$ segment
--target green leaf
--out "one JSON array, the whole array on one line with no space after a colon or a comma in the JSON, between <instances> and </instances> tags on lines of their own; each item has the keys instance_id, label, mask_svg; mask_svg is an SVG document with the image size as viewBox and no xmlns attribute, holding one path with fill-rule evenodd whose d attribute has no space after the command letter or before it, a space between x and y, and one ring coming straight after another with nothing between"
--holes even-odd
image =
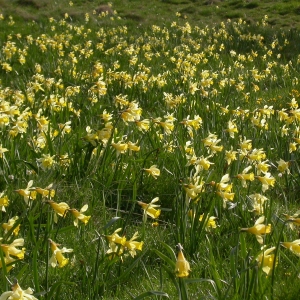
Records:
<instances>
[{"instance_id":1,"label":"green leaf","mask_svg":"<svg viewBox=\"0 0 300 300\"><path fill-rule=\"evenodd\" d=\"M110 227L117 221L121 218L119 217L115 217L111 219L103 228L104 229L106 229Z\"/></svg>"},{"instance_id":2,"label":"green leaf","mask_svg":"<svg viewBox=\"0 0 300 300\"><path fill-rule=\"evenodd\" d=\"M167 256L159 251L155 249L153 251L164 261L172 268L175 270L176 263Z\"/></svg>"}]
</instances>

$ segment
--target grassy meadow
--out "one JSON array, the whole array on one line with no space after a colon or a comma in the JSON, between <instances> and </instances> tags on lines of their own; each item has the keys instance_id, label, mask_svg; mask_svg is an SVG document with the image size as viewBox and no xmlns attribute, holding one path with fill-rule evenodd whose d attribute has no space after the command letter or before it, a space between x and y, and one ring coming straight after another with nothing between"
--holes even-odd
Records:
<instances>
[{"instance_id":1,"label":"grassy meadow","mask_svg":"<svg viewBox=\"0 0 300 300\"><path fill-rule=\"evenodd\" d=\"M109 4L93 1L48 1L26 0L12 1L0 0L0 248L0 299L237 299L297 299L299 294L300 220L300 85L299 80L300 60L299 3L294 1L113 1Z\"/></svg>"}]
</instances>

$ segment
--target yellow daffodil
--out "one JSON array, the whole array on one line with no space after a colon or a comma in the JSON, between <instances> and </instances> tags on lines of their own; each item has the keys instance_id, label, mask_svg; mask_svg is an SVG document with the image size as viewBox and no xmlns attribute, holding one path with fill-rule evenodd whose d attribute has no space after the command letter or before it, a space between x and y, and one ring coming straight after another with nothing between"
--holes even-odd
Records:
<instances>
[{"instance_id":1,"label":"yellow daffodil","mask_svg":"<svg viewBox=\"0 0 300 300\"><path fill-rule=\"evenodd\" d=\"M144 222L147 218L147 215L154 219L158 218L161 212L161 210L156 208L161 206L153 203L155 203L159 201L159 197L156 197L149 203L148 204L141 201L138 201L138 203L142 208L144 211L144 217L143 215Z\"/></svg>"},{"instance_id":2,"label":"yellow daffodil","mask_svg":"<svg viewBox=\"0 0 300 300\"><path fill-rule=\"evenodd\" d=\"M276 181L274 177L272 177L271 173L268 172L264 174L266 175L262 177L263 176L256 176L257 180L258 178L259 180L262 184L262 191L264 192L269 189L269 185L270 186L274 187L275 183L275 181Z\"/></svg>"},{"instance_id":3,"label":"yellow daffodil","mask_svg":"<svg viewBox=\"0 0 300 300\"><path fill-rule=\"evenodd\" d=\"M288 249L293 253L299 257L300 257L300 239L296 240L292 241L294 242L283 242L281 243L284 247Z\"/></svg>"},{"instance_id":4,"label":"yellow daffodil","mask_svg":"<svg viewBox=\"0 0 300 300\"><path fill-rule=\"evenodd\" d=\"M260 244L263 244L263 237L265 234L269 234L271 231L271 224L266 225L264 224L265 218L266 217L262 216L261 217L257 219L253 227L247 228L242 228L241 231L245 231L255 235L257 240Z\"/></svg>"},{"instance_id":5,"label":"yellow daffodil","mask_svg":"<svg viewBox=\"0 0 300 300\"><path fill-rule=\"evenodd\" d=\"M13 300L11 299L18 300L38 300L37 298L32 295L33 294L33 290L30 287L25 290L23 290L19 285L17 281L15 284L13 284L11 288L13 290L2 293L0 297L0 300Z\"/></svg>"},{"instance_id":6,"label":"yellow daffodil","mask_svg":"<svg viewBox=\"0 0 300 300\"><path fill-rule=\"evenodd\" d=\"M7 196L3 194L5 193L3 192L1 193L0 194L0 207L1 211L5 212L6 211L5 206L6 208L9 204L9 200Z\"/></svg>"},{"instance_id":7,"label":"yellow daffodil","mask_svg":"<svg viewBox=\"0 0 300 300\"><path fill-rule=\"evenodd\" d=\"M51 169L56 163L54 159L56 155L50 156L50 154L43 154L42 156L44 157L37 159L37 163L38 162L40 167L44 170Z\"/></svg>"},{"instance_id":8,"label":"yellow daffodil","mask_svg":"<svg viewBox=\"0 0 300 300\"><path fill-rule=\"evenodd\" d=\"M249 196L251 203L252 209L251 211L258 215L260 215L264 213L264 203L269 199L261 194L255 193L257 194L253 194L249 195Z\"/></svg>"},{"instance_id":9,"label":"yellow daffodil","mask_svg":"<svg viewBox=\"0 0 300 300\"><path fill-rule=\"evenodd\" d=\"M79 211L75 209L70 209L70 211L75 218L74 222L74 226L78 227L78 219L86 225L91 217L92 216L87 216L83 214L88 208L88 204L86 204Z\"/></svg>"},{"instance_id":10,"label":"yellow daffodil","mask_svg":"<svg viewBox=\"0 0 300 300\"><path fill-rule=\"evenodd\" d=\"M22 238L21 238L14 240L12 243L8 244L1 244L1 247L5 255L10 255L18 258L19 259L23 259L24 257L25 252L25 248L19 249L15 248L18 247L22 247L24 244L24 239Z\"/></svg>"},{"instance_id":11,"label":"yellow daffodil","mask_svg":"<svg viewBox=\"0 0 300 300\"><path fill-rule=\"evenodd\" d=\"M203 221L204 214L200 215L199 221L204 222L205 222L205 226L206 230L210 230L208 229L212 228L214 229L217 228L216 221L215 221L217 218L213 216L206 216L206 217Z\"/></svg>"},{"instance_id":12,"label":"yellow daffodil","mask_svg":"<svg viewBox=\"0 0 300 300\"><path fill-rule=\"evenodd\" d=\"M288 175L290 173L289 166L290 166L290 162L287 162L282 159L278 160L280 161L277 161L278 166L277 168L280 173L285 173L285 171Z\"/></svg>"},{"instance_id":13,"label":"yellow daffodil","mask_svg":"<svg viewBox=\"0 0 300 300\"><path fill-rule=\"evenodd\" d=\"M3 154L9 150L7 148L3 148L1 143L0 145L0 158L3 158Z\"/></svg>"},{"instance_id":14,"label":"yellow daffodil","mask_svg":"<svg viewBox=\"0 0 300 300\"><path fill-rule=\"evenodd\" d=\"M63 254L64 253L69 253L73 251L72 249L68 249L64 247L62 249L58 248L59 245L54 242L50 239L49 239L51 251L52 251L52 255L49 261L49 264L53 267L57 267L61 268L67 265L69 261L69 259L64 257Z\"/></svg>"},{"instance_id":15,"label":"yellow daffodil","mask_svg":"<svg viewBox=\"0 0 300 300\"><path fill-rule=\"evenodd\" d=\"M135 240L138 238L138 232L136 232L131 239L125 242L124 247L125 249L129 251L130 254L133 258L136 254L136 250L142 251L143 243L144 243L143 241L139 242Z\"/></svg>"},{"instance_id":16,"label":"yellow daffodil","mask_svg":"<svg viewBox=\"0 0 300 300\"><path fill-rule=\"evenodd\" d=\"M112 142L111 144L116 150L118 155L119 154L124 154L128 149L128 144L124 142L118 141L120 142L116 143Z\"/></svg>"},{"instance_id":17,"label":"yellow daffodil","mask_svg":"<svg viewBox=\"0 0 300 300\"><path fill-rule=\"evenodd\" d=\"M53 198L55 195L55 190L53 189L51 189L52 185L51 183L48 187L44 188L42 188L36 187L35 190L38 194L42 195L43 198Z\"/></svg>"},{"instance_id":18,"label":"yellow daffodil","mask_svg":"<svg viewBox=\"0 0 300 300\"><path fill-rule=\"evenodd\" d=\"M57 220L57 215L62 216L60 217L65 217L67 213L70 208L68 204L64 202L57 203L52 200L48 200L47 203L51 206L55 213L54 218L54 222L57 223L58 219Z\"/></svg>"},{"instance_id":19,"label":"yellow daffodil","mask_svg":"<svg viewBox=\"0 0 300 300\"><path fill-rule=\"evenodd\" d=\"M231 138L234 138L234 133L238 133L237 125L235 124L235 120L229 120L228 125L228 129L227 127L226 132L228 132Z\"/></svg>"},{"instance_id":20,"label":"yellow daffodil","mask_svg":"<svg viewBox=\"0 0 300 300\"><path fill-rule=\"evenodd\" d=\"M156 165L152 165L151 167L147 169L142 169L145 171L149 174L155 179L157 179L158 176L160 176L160 171L157 167Z\"/></svg>"},{"instance_id":21,"label":"yellow daffodil","mask_svg":"<svg viewBox=\"0 0 300 300\"><path fill-rule=\"evenodd\" d=\"M295 229L295 226L300 226L300 221L299 214L300 216L300 211L298 211L293 215L292 216L285 214L283 214L288 222L289 226L291 229Z\"/></svg>"},{"instance_id":22,"label":"yellow daffodil","mask_svg":"<svg viewBox=\"0 0 300 300\"><path fill-rule=\"evenodd\" d=\"M19 218L20 217L16 216L14 217L9 219L7 223L3 223L2 226L2 227L4 230L5 235L10 229L12 229L15 223ZM20 224L19 224L14 228L13 233L16 237L17 236L20 229Z\"/></svg>"},{"instance_id":23,"label":"yellow daffodil","mask_svg":"<svg viewBox=\"0 0 300 300\"><path fill-rule=\"evenodd\" d=\"M30 180L27 185L26 189L21 189L14 191L24 197L24 200L27 205L29 204L29 200L35 200L36 198L36 192L34 187L32 187L33 183L33 180Z\"/></svg>"},{"instance_id":24,"label":"yellow daffodil","mask_svg":"<svg viewBox=\"0 0 300 300\"><path fill-rule=\"evenodd\" d=\"M190 274L188 273L192 270L190 270L190 266L189 262L185 259L183 252L182 253L183 247L182 248L181 244L178 244L179 251L178 254L175 268L175 272L177 277L186 277Z\"/></svg>"},{"instance_id":25,"label":"yellow daffodil","mask_svg":"<svg viewBox=\"0 0 300 300\"><path fill-rule=\"evenodd\" d=\"M272 252L276 249L276 247L272 247L268 249L264 250L264 247L262 247L263 252L258 255L257 260L259 265L266 274L269 275L270 273L277 264L277 262L275 262L275 254L269 254Z\"/></svg>"},{"instance_id":26,"label":"yellow daffodil","mask_svg":"<svg viewBox=\"0 0 300 300\"><path fill-rule=\"evenodd\" d=\"M233 162L231 161L237 160L237 157L236 156L238 152L237 151L233 151L232 147L231 146L231 150L227 151L226 149L225 153L225 157L227 161L228 166L229 165Z\"/></svg>"},{"instance_id":27,"label":"yellow daffodil","mask_svg":"<svg viewBox=\"0 0 300 300\"><path fill-rule=\"evenodd\" d=\"M116 229L112 235L107 235L106 237L109 243L110 243L114 242L112 243L118 244L124 246L126 242L126 238L125 236L121 237L119 236L118 231L119 233L122 229L123 228L118 228L117 231Z\"/></svg>"},{"instance_id":28,"label":"yellow daffodil","mask_svg":"<svg viewBox=\"0 0 300 300\"><path fill-rule=\"evenodd\" d=\"M242 181L242 185L245 189L247 186L246 180L247 181L253 181L254 179L254 174L253 172L249 173L247 173L251 170L252 166L249 166L245 168L242 172L242 173L237 175L237 178L241 180Z\"/></svg>"}]
</instances>

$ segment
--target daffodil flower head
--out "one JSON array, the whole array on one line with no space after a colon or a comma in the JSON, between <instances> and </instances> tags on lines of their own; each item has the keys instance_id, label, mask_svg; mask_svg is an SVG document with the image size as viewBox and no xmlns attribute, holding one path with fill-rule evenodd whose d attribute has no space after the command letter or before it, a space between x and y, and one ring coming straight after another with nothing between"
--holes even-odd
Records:
<instances>
[{"instance_id":1,"label":"daffodil flower head","mask_svg":"<svg viewBox=\"0 0 300 300\"><path fill-rule=\"evenodd\" d=\"M268 276L277 264L277 260L275 263L275 253L271 254L276 248L277 247L272 247L268 249L264 250L265 248L265 246L264 246L260 249L263 250L258 256L257 259L259 265L262 269Z\"/></svg>"},{"instance_id":2,"label":"daffodil flower head","mask_svg":"<svg viewBox=\"0 0 300 300\"><path fill-rule=\"evenodd\" d=\"M54 242L50 239L49 239L51 251L52 251L52 255L49 261L49 263L52 267L56 267L57 265L60 269L61 268L67 265L69 261L69 259L64 257L63 253L69 253L73 251L73 249L68 249L64 247L62 249L58 248L59 245Z\"/></svg>"},{"instance_id":3,"label":"daffodil flower head","mask_svg":"<svg viewBox=\"0 0 300 300\"><path fill-rule=\"evenodd\" d=\"M271 174L272 173L267 172L266 174L265 172L265 176L256 176L262 184L262 191L264 192L269 189L269 185L270 186L274 187L276 180Z\"/></svg>"},{"instance_id":4,"label":"daffodil flower head","mask_svg":"<svg viewBox=\"0 0 300 300\"><path fill-rule=\"evenodd\" d=\"M29 205L29 200L35 200L36 198L36 194L37 194L34 187L32 187L33 184L33 180L30 180L28 183L27 187L24 189L22 189L16 190L17 193L24 197L24 200L27 205Z\"/></svg>"},{"instance_id":5,"label":"daffodil flower head","mask_svg":"<svg viewBox=\"0 0 300 300\"><path fill-rule=\"evenodd\" d=\"M255 235L257 240L260 244L263 244L263 237L265 234L269 234L271 231L271 224L266 225L262 223L266 222L265 221L265 216L262 216L258 218L253 226L249 228L242 228L241 231L245 231Z\"/></svg>"},{"instance_id":6,"label":"daffodil flower head","mask_svg":"<svg viewBox=\"0 0 300 300\"><path fill-rule=\"evenodd\" d=\"M139 242L135 240L138 238L138 232L136 232L131 239L125 242L124 247L125 249L129 251L130 254L133 258L136 254L136 250L142 251L142 248L144 243L143 241Z\"/></svg>"},{"instance_id":7,"label":"daffodil flower head","mask_svg":"<svg viewBox=\"0 0 300 300\"><path fill-rule=\"evenodd\" d=\"M247 186L246 180L247 181L253 181L254 179L254 174L253 172L249 173L247 173L251 170L252 166L249 166L245 168L242 172L242 173L237 175L237 178L241 180L242 181L242 185L245 189Z\"/></svg>"},{"instance_id":8,"label":"daffodil flower head","mask_svg":"<svg viewBox=\"0 0 300 300\"><path fill-rule=\"evenodd\" d=\"M144 211L144 222L147 218L147 215L154 219L158 218L161 212L161 210L156 208L161 206L153 203L155 203L159 201L159 197L156 197L149 203L148 204L141 201L138 201L138 203L142 208Z\"/></svg>"},{"instance_id":9,"label":"daffodil flower head","mask_svg":"<svg viewBox=\"0 0 300 300\"><path fill-rule=\"evenodd\" d=\"M74 226L78 227L78 219L86 225L91 217L92 216L87 216L83 214L88 208L88 204L86 204L79 211L75 209L70 209L70 211L75 218L74 222Z\"/></svg>"},{"instance_id":10,"label":"daffodil flower head","mask_svg":"<svg viewBox=\"0 0 300 300\"><path fill-rule=\"evenodd\" d=\"M7 196L3 194L5 193L3 192L1 193L0 194L0 211L1 209L4 213L6 211L5 206L6 208L9 204L9 200Z\"/></svg>"},{"instance_id":11,"label":"daffodil flower head","mask_svg":"<svg viewBox=\"0 0 300 300\"><path fill-rule=\"evenodd\" d=\"M20 286L17 281L12 285L12 289L13 290L2 293L0 297L0 300L8 300L12 299L17 300L38 300L37 298L32 295L33 294L33 290L30 287L25 290L23 290Z\"/></svg>"},{"instance_id":12,"label":"daffodil flower head","mask_svg":"<svg viewBox=\"0 0 300 300\"><path fill-rule=\"evenodd\" d=\"M297 256L300 257L300 239L296 239L298 240L295 240L291 242L284 242L280 243L283 244L281 245L288 249Z\"/></svg>"},{"instance_id":13,"label":"daffodil flower head","mask_svg":"<svg viewBox=\"0 0 300 300\"><path fill-rule=\"evenodd\" d=\"M178 248L179 250L175 267L175 272L177 277L186 277L188 276L190 271L191 271L189 262L185 259L183 252L182 253L183 248L180 243L179 245L178 243Z\"/></svg>"},{"instance_id":14,"label":"daffodil flower head","mask_svg":"<svg viewBox=\"0 0 300 300\"><path fill-rule=\"evenodd\" d=\"M60 217L65 217L70 208L68 204L64 202L57 203L52 200L48 200L47 203L51 206L55 213L54 216L54 221L56 224L58 220L57 215L62 216Z\"/></svg>"},{"instance_id":15,"label":"daffodil flower head","mask_svg":"<svg viewBox=\"0 0 300 300\"><path fill-rule=\"evenodd\" d=\"M2 226L3 230L4 228L4 231L5 235L8 231L14 227L15 223L19 218L20 217L16 216L14 217L10 219L9 219L7 223L3 223ZM13 233L16 237L17 236L20 229L20 224L19 224L14 228Z\"/></svg>"},{"instance_id":16,"label":"daffodil flower head","mask_svg":"<svg viewBox=\"0 0 300 300\"><path fill-rule=\"evenodd\" d=\"M160 176L160 171L157 167L156 165L152 165L151 167L147 169L142 169L145 171L155 179L157 179L158 176Z\"/></svg>"}]
</instances>

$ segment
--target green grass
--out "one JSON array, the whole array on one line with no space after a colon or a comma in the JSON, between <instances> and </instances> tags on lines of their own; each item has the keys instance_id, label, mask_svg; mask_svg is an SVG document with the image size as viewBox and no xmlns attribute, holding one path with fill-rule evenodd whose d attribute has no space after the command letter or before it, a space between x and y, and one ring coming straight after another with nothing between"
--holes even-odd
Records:
<instances>
[{"instance_id":1,"label":"green grass","mask_svg":"<svg viewBox=\"0 0 300 300\"><path fill-rule=\"evenodd\" d=\"M1 210L0 245L0 294L10 290L10 285L17 279L22 289L33 288L35 297L42 299L245 299L293 299L298 295L299 243L295 243L290 250L282 246L282 242L291 242L298 239L299 165L299 81L300 61L298 47L300 40L297 16L297 2L259 1L114 1L111 8L94 1L74 1L71 7L67 1L2 1L0 68L0 205ZM68 260L63 260L51 265L51 260L61 249ZM181 247L187 261L176 262ZM258 233L268 232L259 239L255 235L254 225ZM16 222L6 229L8 220ZM78 226L73 225L79 215Z\"/></svg>"}]
</instances>

